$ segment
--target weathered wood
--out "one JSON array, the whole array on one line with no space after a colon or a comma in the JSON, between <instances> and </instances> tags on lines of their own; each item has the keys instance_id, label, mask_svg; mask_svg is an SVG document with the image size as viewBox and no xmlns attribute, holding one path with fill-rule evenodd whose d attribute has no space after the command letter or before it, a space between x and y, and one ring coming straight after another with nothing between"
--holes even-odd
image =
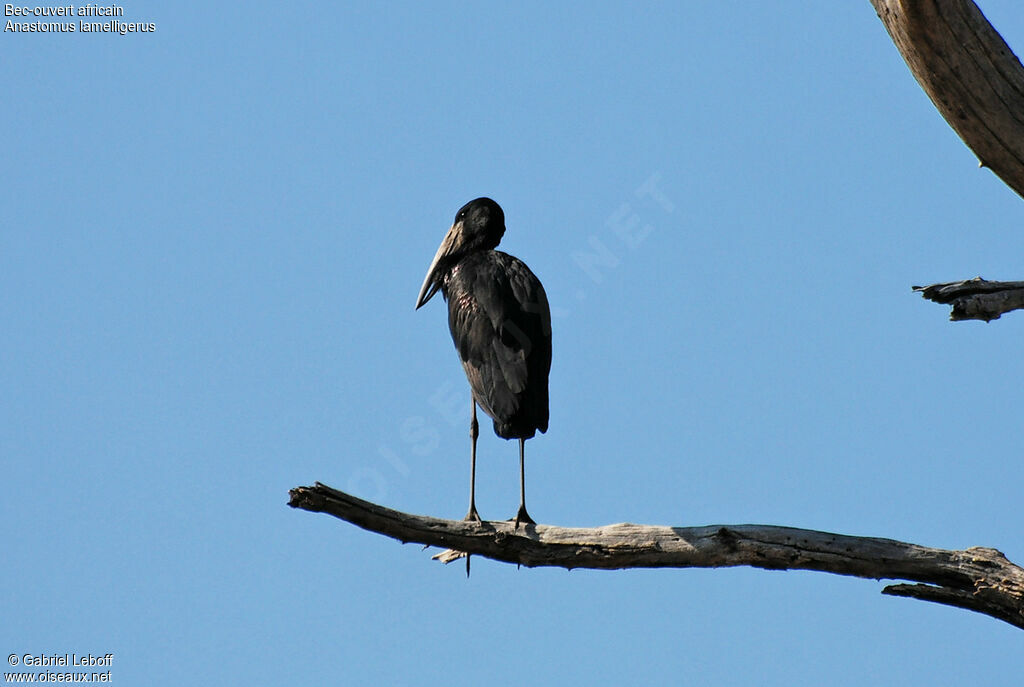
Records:
<instances>
[{"instance_id":1,"label":"weathered wood","mask_svg":"<svg viewBox=\"0 0 1024 687\"><path fill-rule=\"evenodd\" d=\"M521 565L605 569L671 567L688 568L747 566L774 570L803 569L874 579L898 579L920 584L887 586L882 593L917 598L973 610L1024 628L1024 569L1009 561L996 549L976 547L960 551L931 548L887 539L851 536L779 526L757 525L717 525L697 527L652 526L623 523L594 528L565 528L538 524L516 527L510 522L472 522L447 520L395 511L317 483L313 486L291 489L289 506L310 511L327 513L358 526L402 541L449 548L440 555L447 562L465 553Z\"/></svg>"},{"instance_id":2,"label":"weathered wood","mask_svg":"<svg viewBox=\"0 0 1024 687\"><path fill-rule=\"evenodd\" d=\"M871 0L873 6L913 74L941 114L978 158L982 165L989 168L1019 195L1024 195L1024 69L1016 56L972 0Z\"/></svg>"},{"instance_id":3,"label":"weathered wood","mask_svg":"<svg viewBox=\"0 0 1024 687\"><path fill-rule=\"evenodd\" d=\"M921 293L924 298L935 302L952 306L950 317L952 321L968 320L973 319L987 322L998 318L1003 314L1012 310L1024 308L1024 281L1014 281L1008 282L990 281L977 277L972 279L957 282L941 283L928 286L912 286L913 290Z\"/></svg>"}]
</instances>

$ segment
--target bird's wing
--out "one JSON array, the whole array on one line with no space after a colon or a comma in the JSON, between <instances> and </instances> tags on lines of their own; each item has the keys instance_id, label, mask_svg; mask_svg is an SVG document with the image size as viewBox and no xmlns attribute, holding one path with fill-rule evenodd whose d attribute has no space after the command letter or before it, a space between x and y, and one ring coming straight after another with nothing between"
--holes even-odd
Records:
<instances>
[{"instance_id":1,"label":"bird's wing","mask_svg":"<svg viewBox=\"0 0 1024 687\"><path fill-rule=\"evenodd\" d=\"M546 388L546 378L550 365L550 316L546 296L539 281L521 261L503 253L493 252L486 257L488 262L469 274L471 301L450 309L450 328L466 372L478 401L492 417L508 420L519 410L520 397L532 377Z\"/></svg>"}]
</instances>

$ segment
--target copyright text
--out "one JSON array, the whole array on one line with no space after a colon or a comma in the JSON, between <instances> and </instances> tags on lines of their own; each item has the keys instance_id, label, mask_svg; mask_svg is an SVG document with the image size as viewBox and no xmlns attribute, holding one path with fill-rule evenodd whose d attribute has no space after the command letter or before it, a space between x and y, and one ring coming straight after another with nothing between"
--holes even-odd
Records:
<instances>
[{"instance_id":1,"label":"copyright text","mask_svg":"<svg viewBox=\"0 0 1024 687\"><path fill-rule=\"evenodd\" d=\"M112 681L110 668L113 664L114 654L79 654L75 653L55 654L11 653L8 657L8 666L21 668L21 672L4 672L5 683L64 682L87 683L108 683ZM108 668L105 671L96 668Z\"/></svg>"}]
</instances>

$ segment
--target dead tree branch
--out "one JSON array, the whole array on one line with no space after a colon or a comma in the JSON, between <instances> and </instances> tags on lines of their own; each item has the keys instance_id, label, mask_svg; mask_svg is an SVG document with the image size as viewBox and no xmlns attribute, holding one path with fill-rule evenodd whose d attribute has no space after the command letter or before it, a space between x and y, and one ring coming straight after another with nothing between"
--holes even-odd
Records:
<instances>
[{"instance_id":1,"label":"dead tree branch","mask_svg":"<svg viewBox=\"0 0 1024 687\"><path fill-rule=\"evenodd\" d=\"M980 276L973 279L963 281L912 287L914 291L920 292L923 297L934 302L953 306L949 320L956 321L974 319L987 322L998 318L1003 314L1012 310L1024 308L1024 281L1003 282L983 280Z\"/></svg>"},{"instance_id":2,"label":"dead tree branch","mask_svg":"<svg viewBox=\"0 0 1024 687\"><path fill-rule=\"evenodd\" d=\"M1024 67L972 0L870 0L898 49L915 77L945 119L978 158L982 166L988 167L1019 195L1024 196Z\"/></svg>"},{"instance_id":3,"label":"dead tree branch","mask_svg":"<svg viewBox=\"0 0 1024 687\"><path fill-rule=\"evenodd\" d=\"M850 536L778 526L753 525L686 527L650 526L624 523L595 528L567 528L543 525L524 525L516 529L511 522L472 522L447 520L395 511L319 484L291 489L289 506L310 511L327 513L368 530L403 541L450 549L434 557L450 562L464 553L527 566L605 569L670 567L687 568L747 566L775 570L804 569L872 579L897 579L918 583L887 586L882 593L916 598L972 610L1024 629L1024 571L995 549L974 547L961 551L930 548L887 539Z\"/></svg>"},{"instance_id":4,"label":"dead tree branch","mask_svg":"<svg viewBox=\"0 0 1024 687\"><path fill-rule=\"evenodd\" d=\"M1024 70L1018 58L972 0L871 0L873 6L914 76L947 122L979 159L981 165L989 168L1020 196L1024 197ZM988 322L1011 310L1024 307L1024 292L1020 282L989 282L979 279L914 288L926 298L941 303L952 304L951 321L978 319Z\"/></svg>"}]
</instances>

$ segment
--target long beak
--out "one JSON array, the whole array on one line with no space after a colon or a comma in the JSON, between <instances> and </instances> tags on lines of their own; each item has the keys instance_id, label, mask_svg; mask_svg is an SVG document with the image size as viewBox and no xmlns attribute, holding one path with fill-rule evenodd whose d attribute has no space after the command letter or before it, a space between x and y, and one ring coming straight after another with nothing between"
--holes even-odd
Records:
<instances>
[{"instance_id":1,"label":"long beak","mask_svg":"<svg viewBox=\"0 0 1024 687\"><path fill-rule=\"evenodd\" d=\"M455 223L449 230L438 249L430 265L418 295L416 306L416 310L431 299L441 286L442 281L440 273L444 265L445 259L452 254L457 247L459 237L461 233L461 223Z\"/></svg>"}]
</instances>

